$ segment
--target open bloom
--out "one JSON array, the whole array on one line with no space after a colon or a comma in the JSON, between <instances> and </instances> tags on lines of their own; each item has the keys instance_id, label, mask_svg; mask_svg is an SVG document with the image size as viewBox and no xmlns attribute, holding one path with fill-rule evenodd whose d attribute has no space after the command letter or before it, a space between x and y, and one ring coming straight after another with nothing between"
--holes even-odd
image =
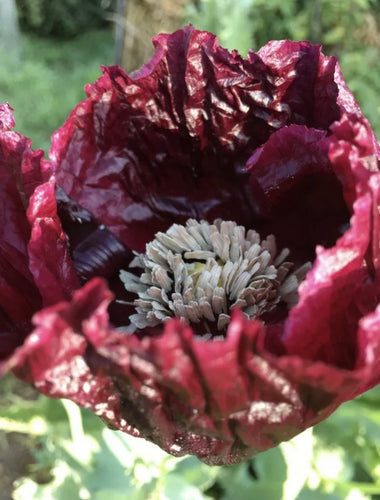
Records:
<instances>
[{"instance_id":1,"label":"open bloom","mask_svg":"<svg viewBox=\"0 0 380 500\"><path fill-rule=\"evenodd\" d=\"M142 69L129 76L117 67L105 68L102 78L87 88L88 98L76 107L63 127L53 137L50 163L42 161L22 136L9 130L12 125L8 108L3 107L0 166L4 180L0 257L3 271L0 292L2 331L2 370L10 369L49 396L69 398L95 412L113 427L151 440L175 455L191 453L210 464L236 463L293 436L325 418L341 404L380 382L380 250L379 246L380 200L379 146L370 127L345 84L336 60L322 55L319 48L306 42L272 42L246 59L222 49L213 35L188 27L171 35L159 35L155 40L156 54Z\"/></svg>"}]
</instances>

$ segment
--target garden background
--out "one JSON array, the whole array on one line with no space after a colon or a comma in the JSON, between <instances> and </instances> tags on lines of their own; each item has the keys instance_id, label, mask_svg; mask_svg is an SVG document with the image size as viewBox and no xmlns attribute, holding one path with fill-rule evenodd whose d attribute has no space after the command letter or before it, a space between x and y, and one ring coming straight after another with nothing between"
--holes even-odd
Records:
<instances>
[{"instance_id":1,"label":"garden background","mask_svg":"<svg viewBox=\"0 0 380 500\"><path fill-rule=\"evenodd\" d=\"M0 500L64 500L68 499L121 500L252 500L380 500L380 389L376 388L354 401L345 404L326 421L293 439L240 465L227 467L208 467L193 457L173 458L150 443L107 429L101 421L67 401L47 400L10 375L0 380ZM17 130L32 139L33 148L48 151L52 132L61 126L74 106L85 97L83 86L101 76L100 66L120 63L128 72L137 69L152 53L150 37L161 31L172 31L191 21L196 27L217 33L221 45L245 55L249 49L257 50L270 39L289 38L295 40L306 39L323 44L323 53L338 56L345 78L376 133L380 135L380 0L374 0L112 0L0 0L0 102L8 101L14 109ZM10 6L17 6L17 16L12 19Z\"/></svg>"}]
</instances>

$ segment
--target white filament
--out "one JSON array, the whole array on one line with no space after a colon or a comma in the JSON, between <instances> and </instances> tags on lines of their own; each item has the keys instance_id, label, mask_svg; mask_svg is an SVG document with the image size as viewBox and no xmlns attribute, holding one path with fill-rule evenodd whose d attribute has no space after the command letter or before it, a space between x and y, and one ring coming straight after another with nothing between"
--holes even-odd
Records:
<instances>
[{"instance_id":1,"label":"white filament","mask_svg":"<svg viewBox=\"0 0 380 500\"><path fill-rule=\"evenodd\" d=\"M293 265L285 260L289 253L289 249L284 249L277 255L275 236L270 235L263 241L255 230L248 230L232 221L215 220L213 224L203 221L189 219L185 226L174 224L164 233L157 233L154 240L146 245L146 254L136 254L129 267L138 267L144 269L139 276L125 270L120 270L120 277L128 291L139 295L133 302L137 312L129 318L136 328L154 327L172 317L182 318L190 323L203 323L207 334L210 324L215 323L219 331L225 330L230 321L230 310L238 306L248 318L258 317L274 308L281 302L285 302L290 309L298 302L298 287L311 266L309 262L293 273L289 273Z\"/></svg>"}]
</instances>

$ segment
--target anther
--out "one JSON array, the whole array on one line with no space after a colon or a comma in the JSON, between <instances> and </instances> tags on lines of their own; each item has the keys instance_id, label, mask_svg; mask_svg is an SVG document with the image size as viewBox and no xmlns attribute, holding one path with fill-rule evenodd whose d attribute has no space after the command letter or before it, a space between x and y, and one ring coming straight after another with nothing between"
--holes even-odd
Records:
<instances>
[{"instance_id":1,"label":"anther","mask_svg":"<svg viewBox=\"0 0 380 500\"><path fill-rule=\"evenodd\" d=\"M146 245L146 254L136 254L129 267L142 269L139 277L127 270L120 271L120 277L127 291L138 294L133 303L137 312L129 318L133 326L139 329L156 326L173 317L181 318L190 323L200 323L204 326L205 334L212 330L225 331L230 321L231 310L235 307L239 307L248 319L256 318L274 309L281 302L286 303L289 309L298 302L298 286L305 277L312 264L307 263L291 273L294 264L285 260L290 252L286 248L277 254L275 236L269 235L263 241L255 230L248 230L232 221L215 220L213 224L203 221L189 219L185 226L174 224L164 233L157 233L154 240Z\"/></svg>"}]
</instances>

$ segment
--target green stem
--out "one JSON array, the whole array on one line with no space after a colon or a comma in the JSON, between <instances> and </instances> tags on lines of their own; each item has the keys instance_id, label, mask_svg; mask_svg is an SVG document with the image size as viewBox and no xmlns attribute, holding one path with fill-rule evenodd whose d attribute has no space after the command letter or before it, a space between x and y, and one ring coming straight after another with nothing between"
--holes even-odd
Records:
<instances>
[{"instance_id":1,"label":"green stem","mask_svg":"<svg viewBox=\"0 0 380 500\"><path fill-rule=\"evenodd\" d=\"M62 403L67 414L68 418L71 436L76 455L81 461L86 461L89 459L90 451L86 442L86 439L83 427L83 422L80 408L74 403L66 399L61 399Z\"/></svg>"}]
</instances>

